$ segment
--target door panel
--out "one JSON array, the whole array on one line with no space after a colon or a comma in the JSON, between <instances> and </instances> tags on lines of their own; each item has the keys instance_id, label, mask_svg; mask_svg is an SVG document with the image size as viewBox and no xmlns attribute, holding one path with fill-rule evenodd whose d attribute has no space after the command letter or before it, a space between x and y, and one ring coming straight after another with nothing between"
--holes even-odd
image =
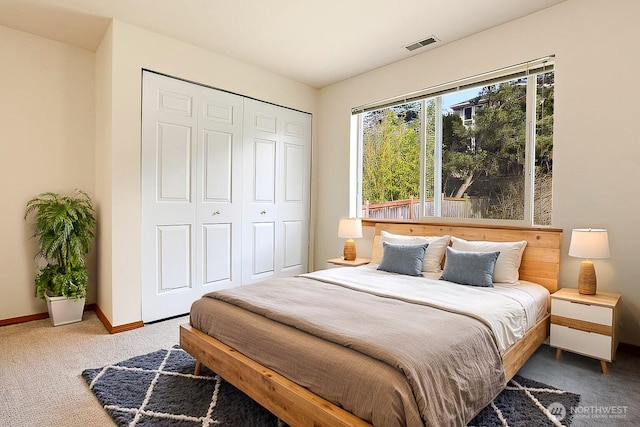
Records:
<instances>
[{"instance_id":1,"label":"door panel","mask_svg":"<svg viewBox=\"0 0 640 427\"><path fill-rule=\"evenodd\" d=\"M253 232L253 263L252 280L263 278L267 274L273 274L275 266L274 252L275 246L275 223L271 222L255 222L252 224Z\"/></svg>"},{"instance_id":2,"label":"door panel","mask_svg":"<svg viewBox=\"0 0 640 427\"><path fill-rule=\"evenodd\" d=\"M218 224L208 224L203 227L204 234L203 238L204 242L204 252L203 256L204 262L204 275L203 286L214 285L218 282L231 280L231 274L232 250L233 246L232 241L232 224L216 223Z\"/></svg>"},{"instance_id":3,"label":"door panel","mask_svg":"<svg viewBox=\"0 0 640 427\"><path fill-rule=\"evenodd\" d=\"M307 138L308 128L304 120L296 121L289 119L284 119L284 135L291 136L305 140Z\"/></svg>"},{"instance_id":4,"label":"door panel","mask_svg":"<svg viewBox=\"0 0 640 427\"><path fill-rule=\"evenodd\" d=\"M276 141L255 138L253 142L253 149L254 153L253 158L253 174L254 202L261 203L267 203L271 204L275 203L275 194L276 190L275 186L276 178L275 174L276 152Z\"/></svg>"},{"instance_id":5,"label":"door panel","mask_svg":"<svg viewBox=\"0 0 640 427\"><path fill-rule=\"evenodd\" d=\"M157 158L157 181L158 201L174 201L191 202L191 194L192 157L191 148L191 127L177 124L159 122L157 133L158 137Z\"/></svg>"},{"instance_id":6,"label":"door panel","mask_svg":"<svg viewBox=\"0 0 640 427\"><path fill-rule=\"evenodd\" d=\"M205 119L220 123L232 125L235 121L234 111L237 110L235 102L227 103L223 103L209 98L204 100L203 117Z\"/></svg>"},{"instance_id":7,"label":"door panel","mask_svg":"<svg viewBox=\"0 0 640 427\"><path fill-rule=\"evenodd\" d=\"M164 113L171 115L180 115L186 117L192 117L193 101L191 94L185 93L179 93L168 91L169 90L157 89L158 96L157 99L158 111ZM178 85L173 85L168 82L163 82L168 87L172 87L178 90L184 90L184 87L177 88Z\"/></svg>"},{"instance_id":8,"label":"door panel","mask_svg":"<svg viewBox=\"0 0 640 427\"><path fill-rule=\"evenodd\" d=\"M191 227L188 225L181 225L161 226L157 227L158 263L159 270L158 293L191 287L191 279L190 281L191 269L190 263L191 255Z\"/></svg>"},{"instance_id":9,"label":"door panel","mask_svg":"<svg viewBox=\"0 0 640 427\"><path fill-rule=\"evenodd\" d=\"M203 181L204 185L203 193L203 198L205 202L214 202L230 203L232 200L231 193L233 177L232 176L232 166L233 135L229 133L205 129L204 134L204 177Z\"/></svg>"},{"instance_id":10,"label":"door panel","mask_svg":"<svg viewBox=\"0 0 640 427\"><path fill-rule=\"evenodd\" d=\"M303 261L304 248L300 246L305 242L304 233L304 221L285 221L283 224L284 239L283 237L284 246L283 250L284 254L283 270L289 270L293 268L300 268Z\"/></svg>"},{"instance_id":11,"label":"door panel","mask_svg":"<svg viewBox=\"0 0 640 427\"><path fill-rule=\"evenodd\" d=\"M305 179L304 147L292 144L284 144L284 201L287 203L304 203L303 189L306 184L303 180Z\"/></svg>"},{"instance_id":12,"label":"door panel","mask_svg":"<svg viewBox=\"0 0 640 427\"><path fill-rule=\"evenodd\" d=\"M254 111L252 121L254 130L274 134L274 136L277 132L277 115L265 111L272 110L271 106L264 105L268 108L265 108L261 111Z\"/></svg>"}]
</instances>

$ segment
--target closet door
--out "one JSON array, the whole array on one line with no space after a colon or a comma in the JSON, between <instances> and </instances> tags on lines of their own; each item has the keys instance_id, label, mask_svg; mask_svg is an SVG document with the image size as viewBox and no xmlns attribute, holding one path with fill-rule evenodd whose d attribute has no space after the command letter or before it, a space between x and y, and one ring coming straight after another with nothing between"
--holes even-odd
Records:
<instances>
[{"instance_id":1,"label":"closet door","mask_svg":"<svg viewBox=\"0 0 640 427\"><path fill-rule=\"evenodd\" d=\"M196 142L198 131L195 92L190 84L149 73L143 73L142 168L142 319L147 322L187 312L196 293L194 288L196 209L195 197L196 169Z\"/></svg>"},{"instance_id":2,"label":"closet door","mask_svg":"<svg viewBox=\"0 0 640 427\"><path fill-rule=\"evenodd\" d=\"M143 77L142 154L142 321L148 322L187 313L195 300L207 292L268 278L307 272L308 250L311 116L306 114L145 71Z\"/></svg>"},{"instance_id":3,"label":"closet door","mask_svg":"<svg viewBox=\"0 0 640 427\"><path fill-rule=\"evenodd\" d=\"M308 271L308 247L311 119L310 115L245 98L244 107L244 137L243 154L244 158L243 211L243 285L266 278L292 275Z\"/></svg>"},{"instance_id":4,"label":"closet door","mask_svg":"<svg viewBox=\"0 0 640 427\"><path fill-rule=\"evenodd\" d=\"M196 277L199 294L241 284L241 264L242 182L242 141L243 99L239 96L203 87L201 91L197 167L197 230Z\"/></svg>"},{"instance_id":5,"label":"closet door","mask_svg":"<svg viewBox=\"0 0 640 427\"><path fill-rule=\"evenodd\" d=\"M142 321L148 322L190 312L190 305L205 292L241 284L240 255L241 225L242 127L242 97L148 72L143 73L142 164Z\"/></svg>"},{"instance_id":6,"label":"closet door","mask_svg":"<svg viewBox=\"0 0 640 427\"><path fill-rule=\"evenodd\" d=\"M311 115L284 108L280 115L281 121L281 152L279 158L281 178L279 189L280 194L279 203L279 214L280 234L279 238L281 242L280 254L281 258L280 275L289 276L308 272L309 230L310 212L311 130Z\"/></svg>"}]
</instances>

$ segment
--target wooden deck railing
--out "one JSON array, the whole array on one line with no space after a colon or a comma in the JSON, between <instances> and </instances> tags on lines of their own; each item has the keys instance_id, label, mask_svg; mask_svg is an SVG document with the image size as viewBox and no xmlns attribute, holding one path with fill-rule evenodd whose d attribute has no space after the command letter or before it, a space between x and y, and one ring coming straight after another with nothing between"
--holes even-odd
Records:
<instances>
[{"instance_id":1,"label":"wooden deck railing","mask_svg":"<svg viewBox=\"0 0 640 427\"><path fill-rule=\"evenodd\" d=\"M362 218L406 219L415 219L420 218L420 211L421 203L412 197L409 199L377 203L369 203L367 200L363 205ZM486 218L489 205L488 199L474 197L454 198L450 197L443 197L441 207L442 217L457 218ZM429 212L433 213L434 209L434 198L429 198L424 201L424 211L429 216Z\"/></svg>"}]
</instances>

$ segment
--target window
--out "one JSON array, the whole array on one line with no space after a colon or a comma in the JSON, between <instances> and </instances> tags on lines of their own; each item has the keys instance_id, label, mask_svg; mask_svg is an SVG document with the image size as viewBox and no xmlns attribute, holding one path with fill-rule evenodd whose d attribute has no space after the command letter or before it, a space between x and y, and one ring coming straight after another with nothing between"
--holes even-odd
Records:
<instances>
[{"instance_id":1,"label":"window","mask_svg":"<svg viewBox=\"0 0 640 427\"><path fill-rule=\"evenodd\" d=\"M472 124L472 111L473 111L472 107L465 107L464 110L464 122L465 126L468 126Z\"/></svg>"},{"instance_id":2,"label":"window","mask_svg":"<svg viewBox=\"0 0 640 427\"><path fill-rule=\"evenodd\" d=\"M472 108L470 107L466 107L464 110L464 121L471 120L472 116Z\"/></svg>"},{"instance_id":3,"label":"window","mask_svg":"<svg viewBox=\"0 0 640 427\"><path fill-rule=\"evenodd\" d=\"M554 72L548 58L536 67L529 64L521 70L506 72L502 75L492 74L489 79L476 78L472 83L458 84L445 90L428 90L405 101L356 111L359 116L359 173L358 204L362 217L393 219L447 218L504 221L530 225L550 225L552 205L551 188L552 174L554 88Z\"/></svg>"}]
</instances>

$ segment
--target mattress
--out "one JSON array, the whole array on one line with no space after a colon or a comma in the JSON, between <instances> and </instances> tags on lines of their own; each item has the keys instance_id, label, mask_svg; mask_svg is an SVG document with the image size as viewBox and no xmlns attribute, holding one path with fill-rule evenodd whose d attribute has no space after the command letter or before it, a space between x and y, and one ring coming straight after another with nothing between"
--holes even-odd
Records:
<instances>
[{"instance_id":1,"label":"mattress","mask_svg":"<svg viewBox=\"0 0 640 427\"><path fill-rule=\"evenodd\" d=\"M422 277L414 277L377 270L377 263L356 267L347 267L321 270L301 276L377 293L382 296L401 298L451 311L473 316L484 322L493 330L499 350L503 353L549 312L550 292L543 286L530 282L521 280L512 284L495 283L493 287L474 287L440 280L441 273L424 272Z\"/></svg>"},{"instance_id":2,"label":"mattress","mask_svg":"<svg viewBox=\"0 0 640 427\"><path fill-rule=\"evenodd\" d=\"M528 330L547 314L549 313L550 307L550 293L548 289L536 283L524 280L520 280L512 284L502 283L494 283L494 288L487 288L485 292L494 293L500 293L511 296L515 299L522 305L527 317L527 324L526 329ZM425 272L423 274L425 278L433 280L439 280L441 273L433 273Z\"/></svg>"}]
</instances>

